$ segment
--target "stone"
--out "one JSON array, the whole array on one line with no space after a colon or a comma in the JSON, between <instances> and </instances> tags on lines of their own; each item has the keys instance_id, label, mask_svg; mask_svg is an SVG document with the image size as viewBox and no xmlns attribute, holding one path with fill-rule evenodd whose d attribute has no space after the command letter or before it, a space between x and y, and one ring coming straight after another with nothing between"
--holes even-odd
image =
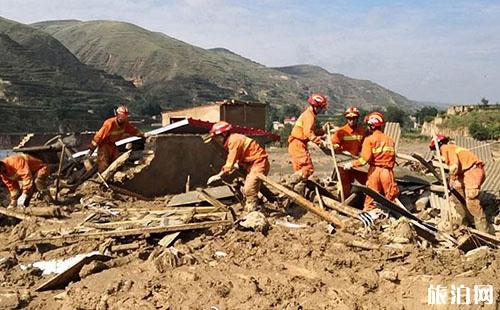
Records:
<instances>
[{"instance_id":1,"label":"stone","mask_svg":"<svg viewBox=\"0 0 500 310\"><path fill-rule=\"evenodd\" d=\"M269 227L269 223L266 217L262 213L257 211L253 211L253 212L248 213L239 224L241 227L259 232L265 233L268 231Z\"/></svg>"}]
</instances>

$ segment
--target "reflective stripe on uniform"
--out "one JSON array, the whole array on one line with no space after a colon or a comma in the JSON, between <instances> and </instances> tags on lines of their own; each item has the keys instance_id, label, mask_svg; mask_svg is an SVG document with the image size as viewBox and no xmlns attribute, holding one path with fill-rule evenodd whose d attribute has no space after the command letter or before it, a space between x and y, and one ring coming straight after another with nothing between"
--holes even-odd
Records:
<instances>
[{"instance_id":1,"label":"reflective stripe on uniform","mask_svg":"<svg viewBox=\"0 0 500 310\"><path fill-rule=\"evenodd\" d=\"M245 152L253 140L254 139L252 139L248 137L246 137L244 142L243 145L243 152Z\"/></svg>"},{"instance_id":2,"label":"reflective stripe on uniform","mask_svg":"<svg viewBox=\"0 0 500 310\"><path fill-rule=\"evenodd\" d=\"M463 151L466 151L467 149L461 147L457 147L455 150L455 153L458 154Z\"/></svg>"},{"instance_id":3,"label":"reflective stripe on uniform","mask_svg":"<svg viewBox=\"0 0 500 310\"><path fill-rule=\"evenodd\" d=\"M347 141L361 141L363 137L362 135L346 135L344 136L343 136L342 140Z\"/></svg>"},{"instance_id":4,"label":"reflective stripe on uniform","mask_svg":"<svg viewBox=\"0 0 500 310\"><path fill-rule=\"evenodd\" d=\"M91 142L93 146L98 146L98 143L93 140L91 141L93 142Z\"/></svg>"},{"instance_id":5,"label":"reflective stripe on uniform","mask_svg":"<svg viewBox=\"0 0 500 310\"><path fill-rule=\"evenodd\" d=\"M380 147L376 147L372 148L372 153L374 154L384 152L394 152L395 150L395 148L391 146L382 146Z\"/></svg>"},{"instance_id":6,"label":"reflective stripe on uniform","mask_svg":"<svg viewBox=\"0 0 500 310\"><path fill-rule=\"evenodd\" d=\"M363 165L367 164L367 161L361 157L360 156L358 160L361 165Z\"/></svg>"},{"instance_id":7,"label":"reflective stripe on uniform","mask_svg":"<svg viewBox=\"0 0 500 310\"><path fill-rule=\"evenodd\" d=\"M27 179L22 181L23 187L26 187L31 186L32 182L32 181L31 179Z\"/></svg>"},{"instance_id":8,"label":"reflective stripe on uniform","mask_svg":"<svg viewBox=\"0 0 500 310\"><path fill-rule=\"evenodd\" d=\"M121 135L126 131L123 129L117 129L119 130L110 131L110 136Z\"/></svg>"},{"instance_id":9,"label":"reflective stripe on uniform","mask_svg":"<svg viewBox=\"0 0 500 310\"><path fill-rule=\"evenodd\" d=\"M298 120L295 122L295 126L300 127L302 128L303 124L304 123L300 120Z\"/></svg>"}]
</instances>

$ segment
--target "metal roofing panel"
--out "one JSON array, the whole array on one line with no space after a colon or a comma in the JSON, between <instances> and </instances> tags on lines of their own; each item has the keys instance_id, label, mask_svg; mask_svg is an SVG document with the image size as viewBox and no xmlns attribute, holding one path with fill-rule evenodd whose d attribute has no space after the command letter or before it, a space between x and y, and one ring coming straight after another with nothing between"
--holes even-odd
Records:
<instances>
[{"instance_id":1,"label":"metal roofing panel","mask_svg":"<svg viewBox=\"0 0 500 310\"><path fill-rule=\"evenodd\" d=\"M393 139L395 143L396 148L398 147L399 141L401 134L401 128L399 123L393 122L388 122L385 124L384 133Z\"/></svg>"},{"instance_id":2,"label":"metal roofing panel","mask_svg":"<svg viewBox=\"0 0 500 310\"><path fill-rule=\"evenodd\" d=\"M488 143L482 142L470 137L457 136L453 138L453 139L458 146L471 150L476 156L484 162L488 162L493 160L491 148Z\"/></svg>"},{"instance_id":3,"label":"metal roofing panel","mask_svg":"<svg viewBox=\"0 0 500 310\"><path fill-rule=\"evenodd\" d=\"M182 120L148 132L150 134L154 135L167 133L182 134L201 134L208 133L214 123L212 122L204 121L191 118L187 118ZM233 125L233 132L244 134L253 137L263 137L267 142L272 141L279 141L280 137L277 135L261 129ZM141 140L143 139L139 137L134 136L119 140L115 144L118 146L125 145L132 142ZM89 150L86 150L73 154L74 159L86 154Z\"/></svg>"},{"instance_id":4,"label":"metal roofing panel","mask_svg":"<svg viewBox=\"0 0 500 310\"><path fill-rule=\"evenodd\" d=\"M480 198L488 196L487 194L494 195L497 200L500 199L500 161L493 161L485 163L485 174L486 178L481 188L482 192Z\"/></svg>"},{"instance_id":5,"label":"metal roofing panel","mask_svg":"<svg viewBox=\"0 0 500 310\"><path fill-rule=\"evenodd\" d=\"M429 200L431 207L435 209L442 210L447 207L447 203L445 198L442 197L437 194L432 192L429 197L430 200Z\"/></svg>"}]
</instances>

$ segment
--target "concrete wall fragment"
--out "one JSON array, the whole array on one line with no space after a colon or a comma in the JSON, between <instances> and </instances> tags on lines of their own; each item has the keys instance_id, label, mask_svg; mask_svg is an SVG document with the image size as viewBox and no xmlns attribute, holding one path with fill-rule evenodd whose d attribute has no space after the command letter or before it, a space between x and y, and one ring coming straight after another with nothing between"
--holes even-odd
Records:
<instances>
[{"instance_id":1,"label":"concrete wall fragment","mask_svg":"<svg viewBox=\"0 0 500 310\"><path fill-rule=\"evenodd\" d=\"M133 178L128 180L124 180L121 187L148 197L157 197L169 194L176 194L184 192L188 175L190 176L190 188L205 186L209 176L219 172L225 160L225 155L223 149L212 142L208 144L203 143L201 136L192 134L176 135L168 134L170 135L160 135L149 139L145 146L145 151L152 151L154 156L148 165L144 167L134 174Z\"/></svg>"}]
</instances>

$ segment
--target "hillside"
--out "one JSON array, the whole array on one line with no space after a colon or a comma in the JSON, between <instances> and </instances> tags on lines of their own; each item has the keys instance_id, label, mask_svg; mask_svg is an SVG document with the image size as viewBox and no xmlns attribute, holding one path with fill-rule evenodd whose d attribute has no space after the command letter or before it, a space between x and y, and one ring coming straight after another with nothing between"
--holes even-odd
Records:
<instances>
[{"instance_id":1,"label":"hillside","mask_svg":"<svg viewBox=\"0 0 500 310\"><path fill-rule=\"evenodd\" d=\"M81 62L57 40L42 31L10 20L0 18L0 114L3 120L0 126L0 132L12 132L40 130L57 130L61 127L80 130L95 126L88 123L100 116L88 115L87 111L93 108L98 115L106 107L127 98L129 92L133 90L133 85L119 77L89 67Z\"/></svg>"},{"instance_id":2,"label":"hillside","mask_svg":"<svg viewBox=\"0 0 500 310\"><path fill-rule=\"evenodd\" d=\"M194 46L157 32L152 32L129 23L109 21L47 21L32 25L52 35L62 43L84 63L113 74L117 74L133 82L144 91L146 101L160 103L163 108L178 106L186 106L226 97L233 97L245 100L256 100L272 104L278 108L286 104L302 105L307 94L313 91L322 91L334 100L331 109L338 109L349 104L356 104L367 109L395 104L411 109L415 108L415 102L369 81L352 79L342 75L330 73L318 67L304 65L279 68L269 68L222 48L204 49Z\"/></svg>"}]
</instances>

